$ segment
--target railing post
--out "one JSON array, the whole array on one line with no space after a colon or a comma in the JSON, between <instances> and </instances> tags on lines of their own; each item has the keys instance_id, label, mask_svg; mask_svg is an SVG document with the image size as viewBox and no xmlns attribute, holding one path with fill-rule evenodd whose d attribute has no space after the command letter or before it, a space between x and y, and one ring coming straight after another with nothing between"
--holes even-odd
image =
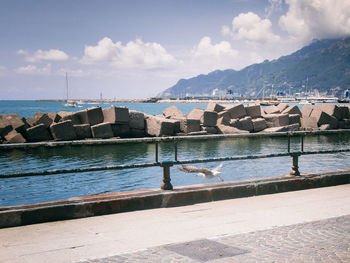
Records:
<instances>
[{"instance_id":1,"label":"railing post","mask_svg":"<svg viewBox=\"0 0 350 263\"><path fill-rule=\"evenodd\" d=\"M173 190L173 187L171 183L170 172L170 167L174 165L173 164L172 162L163 162L159 165L162 167L163 167L163 184L161 185L161 189L164 190Z\"/></svg>"},{"instance_id":2,"label":"railing post","mask_svg":"<svg viewBox=\"0 0 350 263\"><path fill-rule=\"evenodd\" d=\"M291 154L291 155L293 159L292 172L291 170L290 175L299 176L300 176L299 168L298 164L298 160L299 154Z\"/></svg>"}]
</instances>

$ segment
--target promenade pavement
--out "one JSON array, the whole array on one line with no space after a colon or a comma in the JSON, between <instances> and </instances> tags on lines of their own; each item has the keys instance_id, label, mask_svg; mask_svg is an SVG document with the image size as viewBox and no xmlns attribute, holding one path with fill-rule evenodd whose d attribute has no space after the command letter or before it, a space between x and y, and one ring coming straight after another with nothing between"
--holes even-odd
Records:
<instances>
[{"instance_id":1,"label":"promenade pavement","mask_svg":"<svg viewBox=\"0 0 350 263\"><path fill-rule=\"evenodd\" d=\"M338 186L219 201L179 207L154 209L87 218L0 229L0 262L82 262L86 263L123 262L350 262L350 184Z\"/></svg>"}]
</instances>

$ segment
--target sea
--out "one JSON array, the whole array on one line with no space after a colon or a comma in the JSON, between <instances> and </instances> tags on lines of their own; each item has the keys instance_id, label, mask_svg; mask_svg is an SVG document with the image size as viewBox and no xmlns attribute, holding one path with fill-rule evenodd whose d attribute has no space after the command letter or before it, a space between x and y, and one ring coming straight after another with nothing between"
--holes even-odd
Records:
<instances>
[{"instance_id":1,"label":"sea","mask_svg":"<svg viewBox=\"0 0 350 263\"><path fill-rule=\"evenodd\" d=\"M162 168L158 167L147 168L103 171L14 178L0 178L0 206L11 206L68 199L83 196L139 190L159 188L162 183ZM155 161L155 145L151 143L129 143L131 144L70 146L46 148L0 150L0 174L41 171L46 170L83 168L114 165L147 163ZM281 153L287 152L287 139L283 137L267 137L263 138L238 138L211 140L184 141L178 143L178 160L185 160L258 154ZM207 103L112 103L94 102L81 104L79 108L65 108L59 101L0 101L0 114L7 113L14 113L27 118L33 117L36 112L76 111L82 109L97 106L104 108L112 106L122 106L149 114L161 114L165 108L175 105L184 113L188 113L195 107L206 108ZM277 157L265 159L230 161L223 162L221 177L226 181L235 181L290 174L292 162L292 157ZM329 154L301 156L299 160L299 168L302 173L339 170L349 168L350 158L350 153ZM304 142L304 150L310 150L348 149L350 141L349 133L335 134L306 136ZM173 166L170 170L173 187L218 182L216 178L208 179L179 171L177 166ZM174 146L170 141L159 144L159 161L174 160ZM300 138L293 138L291 142L291 150L299 150L301 146ZM203 163L193 165L199 167L214 168L221 163Z\"/></svg>"}]
</instances>

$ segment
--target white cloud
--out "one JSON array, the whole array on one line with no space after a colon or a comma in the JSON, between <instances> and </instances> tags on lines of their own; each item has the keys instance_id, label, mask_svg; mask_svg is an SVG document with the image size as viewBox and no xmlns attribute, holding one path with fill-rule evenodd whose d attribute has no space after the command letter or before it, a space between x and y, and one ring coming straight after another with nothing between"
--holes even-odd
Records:
<instances>
[{"instance_id":1,"label":"white cloud","mask_svg":"<svg viewBox=\"0 0 350 263\"><path fill-rule=\"evenodd\" d=\"M280 27L286 31L295 38L308 41L314 38L318 38L320 39L346 36L350 34L350 1L346 0L286 0L286 2L289 6L288 12L280 18L279 23Z\"/></svg>"},{"instance_id":2,"label":"white cloud","mask_svg":"<svg viewBox=\"0 0 350 263\"><path fill-rule=\"evenodd\" d=\"M272 32L272 22L268 19L262 19L256 14L252 12L242 13L235 17L232 22L232 29L225 25L222 28L221 33L225 36L231 36L237 40L243 40L251 44L271 44L278 42L280 39L280 37Z\"/></svg>"},{"instance_id":3,"label":"white cloud","mask_svg":"<svg viewBox=\"0 0 350 263\"><path fill-rule=\"evenodd\" d=\"M15 72L20 74L35 75L49 75L51 72L51 64L47 64L46 66L42 67L38 67L34 65L29 65L20 67L16 69L15 68Z\"/></svg>"},{"instance_id":4,"label":"white cloud","mask_svg":"<svg viewBox=\"0 0 350 263\"><path fill-rule=\"evenodd\" d=\"M66 53L62 51L57 49L43 50L40 49L36 51L32 54L29 54L28 51L20 49L16 53L19 55L24 55L25 57L25 61L33 63L43 61L64 61L69 59L69 57Z\"/></svg>"},{"instance_id":5,"label":"white cloud","mask_svg":"<svg viewBox=\"0 0 350 263\"><path fill-rule=\"evenodd\" d=\"M141 68L145 69L166 68L175 65L177 62L173 56L167 52L165 48L158 43L144 42L140 39L136 39L135 41L131 41L124 45L120 42L113 43L112 39L106 37L100 40L96 46L85 46L84 56L81 61L84 64L92 64L100 62L109 62L113 65L119 68Z\"/></svg>"}]
</instances>

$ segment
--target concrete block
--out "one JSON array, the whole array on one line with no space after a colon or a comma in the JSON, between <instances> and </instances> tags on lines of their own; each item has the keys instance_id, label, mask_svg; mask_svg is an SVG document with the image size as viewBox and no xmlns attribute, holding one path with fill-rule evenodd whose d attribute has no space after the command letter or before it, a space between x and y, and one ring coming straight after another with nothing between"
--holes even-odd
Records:
<instances>
[{"instance_id":1,"label":"concrete block","mask_svg":"<svg viewBox=\"0 0 350 263\"><path fill-rule=\"evenodd\" d=\"M290 106L285 109L282 113L287 114L297 114L302 115L302 114L298 106L294 105L295 106Z\"/></svg>"},{"instance_id":2,"label":"concrete block","mask_svg":"<svg viewBox=\"0 0 350 263\"><path fill-rule=\"evenodd\" d=\"M185 118L183 113L179 110L177 106L173 105L174 106L169 107L164 110L163 109L163 113L164 117L168 118L177 119L181 119Z\"/></svg>"},{"instance_id":3,"label":"concrete block","mask_svg":"<svg viewBox=\"0 0 350 263\"><path fill-rule=\"evenodd\" d=\"M44 124L42 123L35 126L26 129L26 137L29 142L33 142L46 141L52 140L52 137L49 131L49 128Z\"/></svg>"},{"instance_id":4,"label":"concrete block","mask_svg":"<svg viewBox=\"0 0 350 263\"><path fill-rule=\"evenodd\" d=\"M99 138L103 139L112 138L113 136L113 132L112 127L110 123L101 123L91 126L91 129L93 138ZM102 110L101 113L102 115ZM96 120L95 118L94 120Z\"/></svg>"},{"instance_id":5,"label":"concrete block","mask_svg":"<svg viewBox=\"0 0 350 263\"><path fill-rule=\"evenodd\" d=\"M229 106L225 108L225 111L229 112L231 119L241 118L246 116L247 114L245 109L243 105L244 104L238 104L230 106Z\"/></svg>"},{"instance_id":6,"label":"concrete block","mask_svg":"<svg viewBox=\"0 0 350 263\"><path fill-rule=\"evenodd\" d=\"M218 133L227 134L234 134L249 133L248 131L238 129L238 128L233 127L225 125L220 125L216 128L218 128Z\"/></svg>"},{"instance_id":7,"label":"concrete block","mask_svg":"<svg viewBox=\"0 0 350 263\"><path fill-rule=\"evenodd\" d=\"M204 126L216 126L217 124L218 115L217 112L213 111L209 111L205 110L203 114L203 119L200 121L202 122Z\"/></svg>"},{"instance_id":8,"label":"concrete block","mask_svg":"<svg viewBox=\"0 0 350 263\"><path fill-rule=\"evenodd\" d=\"M308 105L304 105L301 110L302 116L303 117L310 117L312 112L314 108L314 106Z\"/></svg>"},{"instance_id":9,"label":"concrete block","mask_svg":"<svg viewBox=\"0 0 350 263\"><path fill-rule=\"evenodd\" d=\"M112 123L121 124L127 124L129 121L129 112L128 108L124 107L119 107L111 106L113 107L103 109L103 120L104 122L114 124Z\"/></svg>"},{"instance_id":10,"label":"concrete block","mask_svg":"<svg viewBox=\"0 0 350 263\"><path fill-rule=\"evenodd\" d=\"M266 120L263 118L256 118L258 119L254 119L252 120L253 126L253 130L254 132L258 132L263 130L267 128Z\"/></svg>"},{"instance_id":11,"label":"concrete block","mask_svg":"<svg viewBox=\"0 0 350 263\"><path fill-rule=\"evenodd\" d=\"M90 124L90 126L95 126L96 124L103 123L104 119L103 114L101 107L94 107L79 111L77 113L81 121L81 124Z\"/></svg>"},{"instance_id":12,"label":"concrete block","mask_svg":"<svg viewBox=\"0 0 350 263\"><path fill-rule=\"evenodd\" d=\"M341 112L341 118L342 120L347 119L349 119L350 118L350 114L349 107L345 106L339 106L339 108Z\"/></svg>"},{"instance_id":13,"label":"concrete block","mask_svg":"<svg viewBox=\"0 0 350 263\"><path fill-rule=\"evenodd\" d=\"M321 110L329 115L334 117L338 120L342 119L342 111L337 105L331 104L322 104L320 108Z\"/></svg>"},{"instance_id":14,"label":"concrete block","mask_svg":"<svg viewBox=\"0 0 350 263\"><path fill-rule=\"evenodd\" d=\"M203 126L202 129L204 131L208 133L206 134L217 134L218 132L218 131L217 127L209 126Z\"/></svg>"},{"instance_id":15,"label":"concrete block","mask_svg":"<svg viewBox=\"0 0 350 263\"><path fill-rule=\"evenodd\" d=\"M57 114L61 117L60 121L62 121L71 120L73 125L77 125L82 124L81 120L79 115L80 115L79 111L77 112L62 112L64 111L60 112Z\"/></svg>"},{"instance_id":16,"label":"concrete block","mask_svg":"<svg viewBox=\"0 0 350 263\"><path fill-rule=\"evenodd\" d=\"M338 128L338 122L336 118L336 117L330 115L323 111L319 110L313 110L310 117L315 117L317 121L318 126L320 126L324 124L330 124L333 130Z\"/></svg>"},{"instance_id":17,"label":"concrete block","mask_svg":"<svg viewBox=\"0 0 350 263\"><path fill-rule=\"evenodd\" d=\"M144 130L145 128L145 118L144 113L131 110L129 112L129 125L131 129L137 129Z\"/></svg>"},{"instance_id":18,"label":"concrete block","mask_svg":"<svg viewBox=\"0 0 350 263\"><path fill-rule=\"evenodd\" d=\"M314 117L302 117L301 120L301 126L302 128L307 130L312 129L318 129L317 119Z\"/></svg>"},{"instance_id":19,"label":"concrete block","mask_svg":"<svg viewBox=\"0 0 350 263\"><path fill-rule=\"evenodd\" d=\"M131 128L130 131L130 133L129 133L131 137L137 138L141 138L146 136L145 131L144 129L137 129Z\"/></svg>"},{"instance_id":20,"label":"concrete block","mask_svg":"<svg viewBox=\"0 0 350 263\"><path fill-rule=\"evenodd\" d=\"M53 122L58 123L60 121L61 117L61 116L56 113L47 113L48 116Z\"/></svg>"},{"instance_id":21,"label":"concrete block","mask_svg":"<svg viewBox=\"0 0 350 263\"><path fill-rule=\"evenodd\" d=\"M279 103L277 106L277 107L281 113L286 109L290 106L289 105L285 103Z\"/></svg>"},{"instance_id":22,"label":"concrete block","mask_svg":"<svg viewBox=\"0 0 350 263\"><path fill-rule=\"evenodd\" d=\"M246 106L245 107L245 108L247 115L254 119L254 118L258 118L262 116L261 111L261 106L258 104L251 104Z\"/></svg>"},{"instance_id":23,"label":"concrete block","mask_svg":"<svg viewBox=\"0 0 350 263\"><path fill-rule=\"evenodd\" d=\"M344 129L345 127L345 121L344 120L340 120L339 122L338 120L338 128L340 129Z\"/></svg>"},{"instance_id":24,"label":"concrete block","mask_svg":"<svg viewBox=\"0 0 350 263\"><path fill-rule=\"evenodd\" d=\"M291 114L287 115L289 116L289 124L296 124L294 123L300 124L301 115L297 114Z\"/></svg>"},{"instance_id":25,"label":"concrete block","mask_svg":"<svg viewBox=\"0 0 350 263\"><path fill-rule=\"evenodd\" d=\"M73 140L77 139L77 136L71 120L67 120L65 121L51 124L50 129L52 135L55 140L62 140L66 141L69 140Z\"/></svg>"},{"instance_id":26,"label":"concrete block","mask_svg":"<svg viewBox=\"0 0 350 263\"><path fill-rule=\"evenodd\" d=\"M221 112L225 110L225 107L216 103L212 102L209 102L207 107L206 110L209 111L214 111L218 113Z\"/></svg>"},{"instance_id":27,"label":"concrete block","mask_svg":"<svg viewBox=\"0 0 350 263\"><path fill-rule=\"evenodd\" d=\"M35 114L33 118L34 120L33 124L36 125L41 124L41 123L45 125L47 127L48 127L52 124L53 120L49 117L47 113L41 112L39 112Z\"/></svg>"},{"instance_id":28,"label":"concrete block","mask_svg":"<svg viewBox=\"0 0 350 263\"><path fill-rule=\"evenodd\" d=\"M270 105L272 106L268 106L264 108L263 109L266 115L267 114L275 114L280 113L280 109L276 106L274 105Z\"/></svg>"},{"instance_id":29,"label":"concrete block","mask_svg":"<svg viewBox=\"0 0 350 263\"><path fill-rule=\"evenodd\" d=\"M226 116L228 115L224 115L220 117L218 117L217 124L218 125L230 125L230 121L231 121L230 115Z\"/></svg>"},{"instance_id":30,"label":"concrete block","mask_svg":"<svg viewBox=\"0 0 350 263\"><path fill-rule=\"evenodd\" d=\"M26 141L26 139L22 136L23 135L15 130L10 131L6 136L3 137L10 143L25 143Z\"/></svg>"},{"instance_id":31,"label":"concrete block","mask_svg":"<svg viewBox=\"0 0 350 263\"><path fill-rule=\"evenodd\" d=\"M0 118L0 136L4 136L9 133L12 129L12 127L10 123L5 119Z\"/></svg>"},{"instance_id":32,"label":"concrete block","mask_svg":"<svg viewBox=\"0 0 350 263\"><path fill-rule=\"evenodd\" d=\"M77 138L78 139L83 139L92 138L92 134L90 125L88 124L80 124L78 125L73 125Z\"/></svg>"},{"instance_id":33,"label":"concrete block","mask_svg":"<svg viewBox=\"0 0 350 263\"><path fill-rule=\"evenodd\" d=\"M250 116L247 116L247 117L240 119L234 124L237 126L231 125L241 130L245 130L251 132L254 130L252 119Z\"/></svg>"},{"instance_id":34,"label":"concrete block","mask_svg":"<svg viewBox=\"0 0 350 263\"><path fill-rule=\"evenodd\" d=\"M115 137L130 137L130 126L127 124L111 124L112 129L114 138Z\"/></svg>"},{"instance_id":35,"label":"concrete block","mask_svg":"<svg viewBox=\"0 0 350 263\"><path fill-rule=\"evenodd\" d=\"M170 121L167 119L154 116L148 116L146 119L146 133L150 135L151 136L171 136L175 134L174 123Z\"/></svg>"},{"instance_id":36,"label":"concrete block","mask_svg":"<svg viewBox=\"0 0 350 263\"><path fill-rule=\"evenodd\" d=\"M172 119L168 119L168 121L173 123L174 127L174 132L175 134L181 132L180 127L180 120Z\"/></svg>"},{"instance_id":37,"label":"concrete block","mask_svg":"<svg viewBox=\"0 0 350 263\"><path fill-rule=\"evenodd\" d=\"M28 129L28 125L26 122L24 118L20 118L17 114L0 114L0 136L2 132L2 134L6 134L11 130L13 129L20 133L24 134L27 127ZM12 127L7 127L9 125Z\"/></svg>"},{"instance_id":38,"label":"concrete block","mask_svg":"<svg viewBox=\"0 0 350 263\"><path fill-rule=\"evenodd\" d=\"M201 130L200 124L200 120L196 119L184 119L180 120L180 128L181 132L187 133L196 132Z\"/></svg>"},{"instance_id":39,"label":"concrete block","mask_svg":"<svg viewBox=\"0 0 350 263\"><path fill-rule=\"evenodd\" d=\"M263 116L266 121L268 127L278 127L285 126L289 125L289 118L288 114L269 114Z\"/></svg>"},{"instance_id":40,"label":"concrete block","mask_svg":"<svg viewBox=\"0 0 350 263\"><path fill-rule=\"evenodd\" d=\"M201 120L202 123L203 118L202 118L204 114L204 110L199 108L195 108L188 114L187 118L190 119L194 119Z\"/></svg>"}]
</instances>

